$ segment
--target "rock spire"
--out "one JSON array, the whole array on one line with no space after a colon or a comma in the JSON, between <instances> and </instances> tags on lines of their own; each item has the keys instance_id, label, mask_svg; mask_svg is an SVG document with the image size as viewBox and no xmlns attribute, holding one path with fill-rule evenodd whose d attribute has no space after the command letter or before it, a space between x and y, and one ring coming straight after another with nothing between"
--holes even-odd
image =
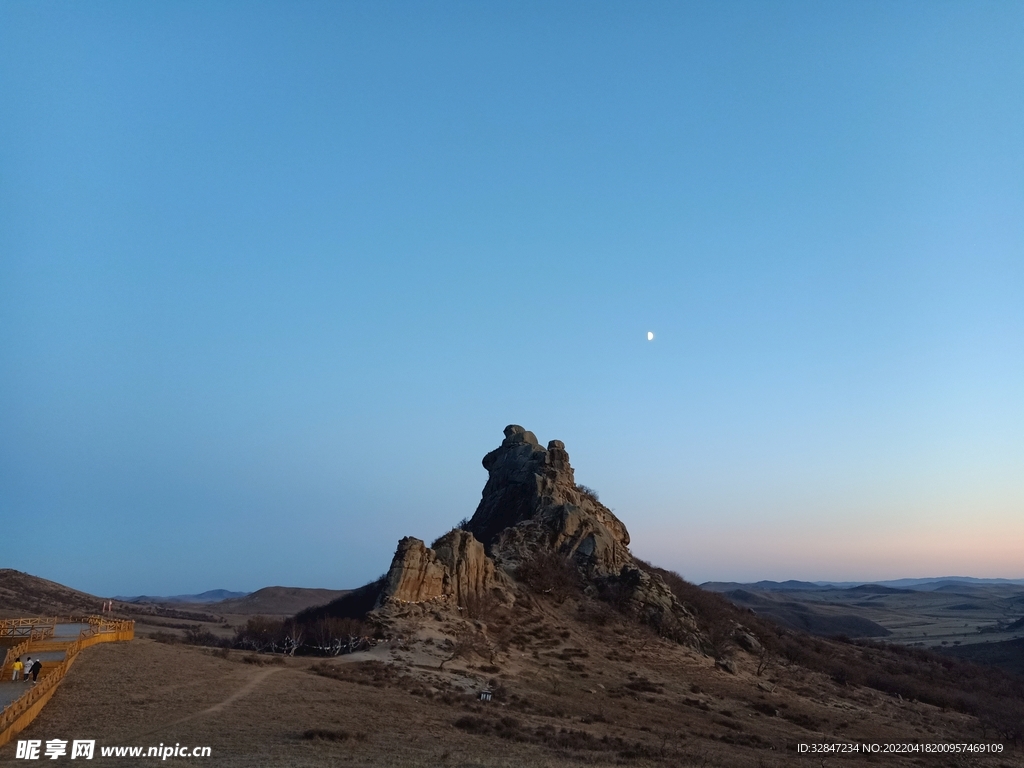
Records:
<instances>
[{"instance_id":1,"label":"rock spire","mask_svg":"<svg viewBox=\"0 0 1024 768\"><path fill-rule=\"evenodd\" d=\"M614 594L618 602L667 635L683 639L694 636L696 627L689 612L681 605L661 578L634 559L628 548L629 536L624 524L590 490L577 485L564 444L555 439L542 448L534 434L515 424L505 428L502 444L482 459L488 476L479 505L464 529L453 529L429 548L419 539L407 537L400 542L385 581L379 604L443 601L465 606L478 598L512 602L516 591L515 574L520 566L542 555L558 554L578 569L585 593L590 598Z\"/></svg>"}]
</instances>

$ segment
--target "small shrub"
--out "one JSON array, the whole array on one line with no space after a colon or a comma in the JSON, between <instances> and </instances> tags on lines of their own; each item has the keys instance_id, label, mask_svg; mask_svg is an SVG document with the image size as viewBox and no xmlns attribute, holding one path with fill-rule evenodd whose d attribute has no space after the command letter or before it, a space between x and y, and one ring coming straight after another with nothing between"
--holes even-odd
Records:
<instances>
[{"instance_id":1,"label":"small shrub","mask_svg":"<svg viewBox=\"0 0 1024 768\"><path fill-rule=\"evenodd\" d=\"M455 727L473 733L487 733L491 728L489 721L484 718L469 715L458 718L454 723Z\"/></svg>"},{"instance_id":2,"label":"small shrub","mask_svg":"<svg viewBox=\"0 0 1024 768\"><path fill-rule=\"evenodd\" d=\"M516 571L516 578L527 585L533 591L549 595L560 603L569 597L579 593L581 589L581 580L579 572L573 563L567 558L555 552L545 551L539 553L532 559L521 564Z\"/></svg>"},{"instance_id":3,"label":"small shrub","mask_svg":"<svg viewBox=\"0 0 1024 768\"><path fill-rule=\"evenodd\" d=\"M257 666L276 665L284 665L285 663L284 658L279 656L272 656L252 654L248 654L241 659L245 663L252 664Z\"/></svg>"},{"instance_id":4,"label":"small shrub","mask_svg":"<svg viewBox=\"0 0 1024 768\"><path fill-rule=\"evenodd\" d=\"M757 712L770 717L776 716L777 712L776 708L768 702L759 701L757 702L753 702L749 704L750 708Z\"/></svg>"},{"instance_id":5,"label":"small shrub","mask_svg":"<svg viewBox=\"0 0 1024 768\"><path fill-rule=\"evenodd\" d=\"M851 681L852 675L850 670L845 665L840 663L835 665L832 670L830 675L833 681L842 686L848 685Z\"/></svg>"},{"instance_id":6,"label":"small shrub","mask_svg":"<svg viewBox=\"0 0 1024 768\"><path fill-rule=\"evenodd\" d=\"M642 677L626 684L625 687L631 691L645 693L663 693L663 684L653 682L644 677Z\"/></svg>"},{"instance_id":7,"label":"small shrub","mask_svg":"<svg viewBox=\"0 0 1024 768\"><path fill-rule=\"evenodd\" d=\"M450 646L450 656L439 663L439 669L443 669L445 664L460 658L466 659L475 655L490 658L492 654L492 649L482 634L474 632L464 632L457 635Z\"/></svg>"},{"instance_id":8,"label":"small shrub","mask_svg":"<svg viewBox=\"0 0 1024 768\"><path fill-rule=\"evenodd\" d=\"M586 600L580 603L578 610L578 617L581 622L597 627L604 627L618 620L619 615L615 611L608 603L596 600Z\"/></svg>"},{"instance_id":9,"label":"small shrub","mask_svg":"<svg viewBox=\"0 0 1024 768\"><path fill-rule=\"evenodd\" d=\"M500 601L492 595L486 594L471 594L466 597L464 607L467 617L489 623L500 619L507 611Z\"/></svg>"},{"instance_id":10,"label":"small shrub","mask_svg":"<svg viewBox=\"0 0 1024 768\"><path fill-rule=\"evenodd\" d=\"M215 647L221 645L221 640L211 632L202 628L201 625L194 625L185 630L184 643L189 645Z\"/></svg>"},{"instance_id":11,"label":"small shrub","mask_svg":"<svg viewBox=\"0 0 1024 768\"><path fill-rule=\"evenodd\" d=\"M797 712L782 713L782 717L792 723L808 730L818 730L824 721L805 713Z\"/></svg>"},{"instance_id":12,"label":"small shrub","mask_svg":"<svg viewBox=\"0 0 1024 768\"><path fill-rule=\"evenodd\" d=\"M343 730L335 730L320 728L314 728L303 731L302 738L306 740L333 741L345 741L351 738L351 734Z\"/></svg>"}]
</instances>

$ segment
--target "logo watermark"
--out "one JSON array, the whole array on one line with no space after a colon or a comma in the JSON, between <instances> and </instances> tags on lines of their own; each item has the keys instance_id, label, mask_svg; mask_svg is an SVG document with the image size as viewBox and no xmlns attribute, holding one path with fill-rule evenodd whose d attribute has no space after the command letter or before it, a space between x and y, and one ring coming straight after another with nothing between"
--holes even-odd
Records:
<instances>
[{"instance_id":1,"label":"logo watermark","mask_svg":"<svg viewBox=\"0 0 1024 768\"><path fill-rule=\"evenodd\" d=\"M97 755L96 740L74 740L51 739L47 740L21 740L17 742L16 759L34 760L45 759L56 760L60 758L92 760ZM157 746L100 746L98 752L101 757L155 758L162 760L181 757L212 757L212 749L208 746L182 746L179 742L172 746L161 743Z\"/></svg>"}]
</instances>

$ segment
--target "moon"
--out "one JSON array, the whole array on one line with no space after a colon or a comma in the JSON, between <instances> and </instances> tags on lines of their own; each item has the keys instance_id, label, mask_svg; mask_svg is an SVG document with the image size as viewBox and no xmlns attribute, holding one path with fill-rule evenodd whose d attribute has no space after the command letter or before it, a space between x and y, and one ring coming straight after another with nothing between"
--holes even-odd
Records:
<instances>
[{"instance_id":1,"label":"moon","mask_svg":"<svg viewBox=\"0 0 1024 768\"><path fill-rule=\"evenodd\" d=\"M651 342L654 338L654 333L649 331L648 333L647 331L647 340Z\"/></svg>"}]
</instances>

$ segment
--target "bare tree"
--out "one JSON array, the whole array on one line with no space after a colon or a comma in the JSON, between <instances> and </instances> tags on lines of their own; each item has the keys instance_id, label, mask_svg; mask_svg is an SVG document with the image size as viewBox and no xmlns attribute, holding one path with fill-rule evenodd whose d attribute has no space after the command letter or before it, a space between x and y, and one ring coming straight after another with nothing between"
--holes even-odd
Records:
<instances>
[{"instance_id":1,"label":"bare tree","mask_svg":"<svg viewBox=\"0 0 1024 768\"><path fill-rule=\"evenodd\" d=\"M260 653L276 651L283 644L285 633L284 622L261 616L255 616L248 620L246 626L238 631L235 640L235 645L253 650Z\"/></svg>"},{"instance_id":2,"label":"bare tree","mask_svg":"<svg viewBox=\"0 0 1024 768\"><path fill-rule=\"evenodd\" d=\"M442 670L445 664L458 658L463 658L475 654L488 653L489 649L487 645L483 640L481 636L473 632L464 632L458 634L451 646L450 652L450 656L442 661L438 667Z\"/></svg>"},{"instance_id":3,"label":"bare tree","mask_svg":"<svg viewBox=\"0 0 1024 768\"><path fill-rule=\"evenodd\" d=\"M282 645L284 652L293 657L296 651L302 646L304 634L302 630L302 626L294 622L290 622L285 631Z\"/></svg>"}]
</instances>

